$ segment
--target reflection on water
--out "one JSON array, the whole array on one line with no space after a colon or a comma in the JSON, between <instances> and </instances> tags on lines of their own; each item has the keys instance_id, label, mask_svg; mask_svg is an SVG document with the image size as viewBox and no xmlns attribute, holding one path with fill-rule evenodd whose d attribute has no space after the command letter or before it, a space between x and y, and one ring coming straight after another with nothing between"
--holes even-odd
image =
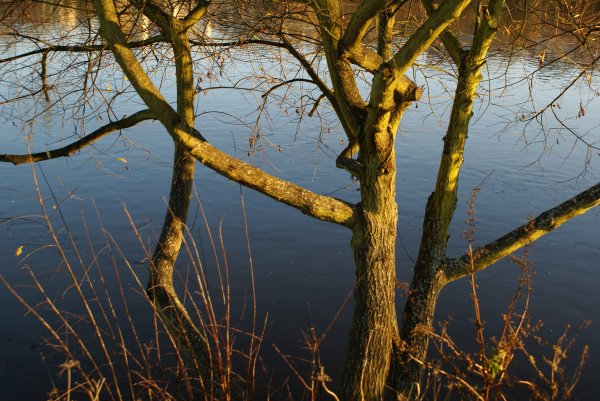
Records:
<instances>
[{"instance_id":1,"label":"reflection on water","mask_svg":"<svg viewBox=\"0 0 600 401\"><path fill-rule=\"evenodd\" d=\"M462 237L466 201L473 185L482 184L476 207L476 243L483 244L597 181L598 155L592 153L587 176L578 178L590 153L554 118L544 118L541 126L519 121L518 117L539 110L579 71L557 63L533 76L539 59L513 59L510 64L500 55L490 61L486 72L491 79L483 83L466 154L459 201L449 252L453 255L463 254L466 245ZM350 292L355 278L348 231L313 220L248 190L244 190L257 287L259 315L269 314L268 340L291 354L302 355L298 340L310 324L323 331ZM99 250L104 245L95 216L97 207L104 225L134 262L145 258L124 217L122 204L128 205L148 242L156 239L162 221L170 177L171 144L158 124L148 123L109 138L73 158L43 163L37 171L45 198L49 200L51 188L74 238ZM598 220L600 212L596 209L536 243L532 255L536 270L531 310L533 316L546 322L542 333L553 341L568 322L577 325L585 318L600 322ZM408 281L419 240L425 201L433 187L453 83L447 74L424 69L414 71L417 83L426 86L428 98L405 115L397 145L399 224L398 275ZM333 168L335 155L341 150L341 133L335 122L304 118L298 123L296 110L283 101L269 106L269 119L261 122L263 136L283 151L254 154L252 161L277 175L318 191L355 202L356 188L345 172ZM66 113L45 109L48 105L37 96L23 103L2 105L2 152L23 152L26 134L34 133L30 146L34 150L53 147L106 122L103 101L124 90L112 105L121 114L129 114L142 107L118 72L106 65L106 69L97 71L91 97L86 98L90 120L81 123L80 93L57 87L52 94L58 110L72 110ZM25 255L50 241L39 220L30 166L0 165L0 265L4 276L13 283L27 282L14 251L22 245ZM49 386L47 373L39 361L39 325L22 315L21 307L4 291L0 291L0 301L4 307L0 315L0 399L42 399ZM247 299L249 277L238 187L202 167L198 169L198 193L213 228L222 224L232 276L232 297L240 309ZM256 118L254 95L225 89L202 92L198 98L199 129L215 145L242 156L246 154L251 122ZM480 274L479 284L482 310L490 335L499 327L499 315L510 298L520 272L506 261ZM598 141L597 100L584 85L572 88L554 111L559 118L587 135L588 142ZM464 283L456 283L443 292L438 313L441 320L452 316L451 330L463 344L472 339L468 290ZM89 17L85 1L72 1L69 8L53 12L50 4L30 6L28 17L37 25L48 24L56 31L76 27ZM346 308L333 326L322 349L323 364L337 375L351 312ZM51 250L31 254L25 262L50 283L54 298L69 296L62 283L51 280L58 268ZM595 375L600 369L600 360L591 358L579 388L578 399L593 401ZM76 77L71 87L78 88L88 63L64 72L63 66L86 57L65 60L56 57L49 61L57 83L61 73ZM257 65L234 64L229 58L221 66L219 80L234 82ZM579 343L600 347L599 329L593 326L579 337ZM435 65L438 71L452 71L435 53L426 53L422 65ZM264 350L265 360L285 373L286 369L268 346ZM189 224L200 241L208 236L197 216ZM156 75L168 89L173 71L164 70ZM39 59L21 71L24 77L39 69ZM38 85L36 78L20 82L20 90ZM253 52L243 48L236 57L249 60ZM32 124L21 123L20 117L28 118L42 113ZM259 64L266 74L275 66L267 62ZM133 311L142 302L133 294ZM582 103L589 112L577 117ZM14 88L2 86L3 95ZM25 19L10 21L17 27ZM118 158L127 159L127 169Z\"/></svg>"}]
</instances>

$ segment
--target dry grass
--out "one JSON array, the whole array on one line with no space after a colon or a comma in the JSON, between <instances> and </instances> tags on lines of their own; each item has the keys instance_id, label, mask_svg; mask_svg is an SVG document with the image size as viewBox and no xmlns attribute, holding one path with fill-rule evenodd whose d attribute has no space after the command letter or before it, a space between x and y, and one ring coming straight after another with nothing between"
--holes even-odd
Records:
<instances>
[{"instance_id":1,"label":"dry grass","mask_svg":"<svg viewBox=\"0 0 600 401\"><path fill-rule=\"evenodd\" d=\"M267 323L257 318L250 242L246 233L252 291L241 317L232 316L230 273L221 227L215 237L198 199L198 204L207 234L212 280L208 279L205 247L200 246L191 232L186 233L183 250L189 268L179 271L178 288L186 308L209 343L212 361L210 383L204 382L202 376L178 342L171 336L155 307L148 299L138 263L131 261L103 224L99 213L97 217L104 244L98 251L93 247L90 233L85 251L71 233L51 190L51 201L44 200L34 169L34 176L43 222L50 238L49 244L34 252L50 250L58 252L59 266L51 279L62 284L60 292L48 292L49 285L27 263L29 255L25 255L20 266L28 276L30 287L23 292L0 275L0 281L46 331L46 344L52 354L50 370L55 373L54 386L48 394L48 401L91 400L255 400L257 391L257 365ZM530 322L529 301L531 290L531 266L527 249L521 257L511 258L521 271L521 276L513 296L502 319L502 328L498 337L488 337L481 312L475 273L470 279L476 352L465 352L448 334L448 324L442 324L438 331L427 330L437 356L427 362L427 379L414 393L415 400L444 400L453 399L487 401L511 399L512 394L526 394L529 399L549 401L571 399L589 353L585 346L572 372L567 373L565 361L574 350L574 338L569 328L553 343L544 342L538 335L540 324ZM301 384L303 394L286 393L285 399L339 400L320 358L320 348L332 324L320 334L312 327L304 333L303 343L307 357L296 360L275 347L276 351L290 370L290 375ZM146 262L153 256L128 210L123 208ZM470 199L466 235L469 250L472 254L474 211L477 188ZM535 357L529 350L532 342L549 350L547 356ZM231 322L246 319L249 330L242 330ZM332 321L336 320L349 298L350 294ZM261 399L270 399L273 395L268 390ZM523 376L523 365L529 368L529 376ZM512 367L519 363L519 374L513 373ZM300 359L306 368L296 368ZM47 206L52 204L52 218Z\"/></svg>"},{"instance_id":2,"label":"dry grass","mask_svg":"<svg viewBox=\"0 0 600 401\"><path fill-rule=\"evenodd\" d=\"M520 269L520 279L505 312L501 316L502 325L499 336L488 336L482 315L474 270L470 277L470 293L472 299L476 352L465 352L449 334L447 322L441 324L438 331L428 330L437 356L427 362L428 376L419 400L455 399L484 401L518 399L532 399L538 401L570 400L580 378L589 353L588 347L584 345L575 364L567 369L567 356L573 352L577 334L572 335L570 327L566 328L563 333L554 343L542 340L539 334L542 322L532 322L529 312L530 298L532 290L532 265L529 257L530 249L526 247L520 256L512 255L511 262ZM468 243L469 254L473 261L473 245L476 198L480 188L475 186L469 199L465 232L464 236ZM530 350L534 347L536 355L542 362L538 362ZM582 329L590 323L585 322Z\"/></svg>"},{"instance_id":3,"label":"dry grass","mask_svg":"<svg viewBox=\"0 0 600 401\"><path fill-rule=\"evenodd\" d=\"M143 276L147 271L130 259L104 226L98 213L98 220L104 245L96 251L89 232L87 247L75 239L50 188L50 201L44 199L34 169L34 177L42 221L49 236L50 243L24 256L20 268L27 274L30 286L25 290L12 284L0 275L0 281L46 331L45 344L50 350L50 370L56 373L48 400L193 400L254 400L256 367L266 323L257 321L251 258L250 257L251 298L243 315L235 318L241 321L250 319L248 332L232 326L231 301L227 255L220 226L216 239L204 216L215 271L210 273L217 277L217 283L209 282L202 253L191 232L186 232L183 251L188 268L178 270L179 290L186 308L210 344L212 355L210 386L206 383L177 342L170 335L160 315L146 296ZM32 253L55 251L58 255L57 268L49 281L27 264ZM139 232L133 219L125 207L124 212L139 243L147 265L152 253ZM61 288L57 293L50 291L58 282Z\"/></svg>"}]
</instances>

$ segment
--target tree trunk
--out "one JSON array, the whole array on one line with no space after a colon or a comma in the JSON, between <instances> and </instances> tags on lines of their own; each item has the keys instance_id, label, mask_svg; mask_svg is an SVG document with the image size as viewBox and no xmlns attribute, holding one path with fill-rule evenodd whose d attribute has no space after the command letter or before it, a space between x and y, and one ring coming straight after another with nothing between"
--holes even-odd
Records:
<instances>
[{"instance_id":1,"label":"tree trunk","mask_svg":"<svg viewBox=\"0 0 600 401\"><path fill-rule=\"evenodd\" d=\"M440 268L440 262L434 263L430 260L415 266L414 274L402 319L399 342L395 343L393 367L390 376L390 384L395 389L398 400L413 400L419 396L426 359L429 335L428 331L432 329L434 320L435 309L440 292L447 282L445 274Z\"/></svg>"},{"instance_id":2,"label":"tree trunk","mask_svg":"<svg viewBox=\"0 0 600 401\"><path fill-rule=\"evenodd\" d=\"M372 93L370 111L367 117L360 140L359 164L363 167L359 177L361 184L360 218L353 228L352 247L356 265L356 284L354 298L354 311L345 363L342 378L342 395L344 400L356 400L365 401L382 400L388 379L393 340L398 338L395 302L396 275L395 252L397 225L395 141L396 133L403 112L411 102L420 98L421 92L408 78L396 74L390 69L385 69L376 75Z\"/></svg>"},{"instance_id":3,"label":"tree trunk","mask_svg":"<svg viewBox=\"0 0 600 401\"><path fill-rule=\"evenodd\" d=\"M503 3L499 0L493 2L492 15L483 12L482 24L474 36L473 45L469 51L460 50L455 52L459 56L458 79L453 106L444 142L435 188L426 205L421 242L407 301L402 319L399 347L395 352L393 374L391 381L398 394L398 398L410 400L418 396L426 361L429 333L433 328L435 308L440 291L448 282L444 269L449 232L457 202L457 195L460 170L463 162L464 149L468 136L468 131L477 89L482 77L481 71L485 63L485 57L495 31L496 17Z\"/></svg>"},{"instance_id":4,"label":"tree trunk","mask_svg":"<svg viewBox=\"0 0 600 401\"><path fill-rule=\"evenodd\" d=\"M395 387L409 399L415 395L415 384L420 383L427 352L428 336L427 331L432 329L436 303L440 292L447 281L442 266L445 260L450 227L457 201L457 193L459 176L476 89L481 78L480 67L473 66L470 57L465 57L460 68L459 78L449 125L444 141L444 148L441 158L435 190L430 196L426 205L422 238L407 301L403 315L400 336L403 342L404 351L399 361L400 365L397 371L400 375Z\"/></svg>"},{"instance_id":5,"label":"tree trunk","mask_svg":"<svg viewBox=\"0 0 600 401\"><path fill-rule=\"evenodd\" d=\"M195 167L195 159L180 145L175 143L173 174L168 206L161 234L154 253L150 269L147 293L171 336L175 342L191 360L194 366L200 373L200 380L210 378L211 366L210 351L208 342L205 336L198 328L179 299L175 290L173 280L174 267L183 241L185 227L192 191Z\"/></svg>"},{"instance_id":6,"label":"tree trunk","mask_svg":"<svg viewBox=\"0 0 600 401\"><path fill-rule=\"evenodd\" d=\"M185 307L180 301L173 284L174 267L182 245L193 187L195 168L195 159L183 144L175 142L173 172L168 207L160 237L153 256L148 286L148 294L173 339L190 359L199 373L200 382L204 392L211 398L215 391L212 369L213 363L211 356L210 345L206 336L191 319ZM177 113L181 123L188 127L194 127L195 120L194 111L194 84L191 53L187 32L174 18L171 25L177 82Z\"/></svg>"},{"instance_id":7,"label":"tree trunk","mask_svg":"<svg viewBox=\"0 0 600 401\"><path fill-rule=\"evenodd\" d=\"M396 313L394 300L395 282L395 246L397 219L397 208L395 200L395 170L391 170L384 174L380 173L379 163L375 159L366 161L362 184L362 211L361 220L353 230L352 245L356 266L356 284L354 298L354 311L342 381L342 394L344 400L380 400L383 395L389 367L392 339L397 335Z\"/></svg>"},{"instance_id":8,"label":"tree trunk","mask_svg":"<svg viewBox=\"0 0 600 401\"><path fill-rule=\"evenodd\" d=\"M175 143L173 172L168 207L160 237L153 256L153 262L148 289L152 291L154 287L162 286L168 291L173 291L173 269L183 241L184 229L192 193L195 165L195 160L179 145Z\"/></svg>"}]
</instances>

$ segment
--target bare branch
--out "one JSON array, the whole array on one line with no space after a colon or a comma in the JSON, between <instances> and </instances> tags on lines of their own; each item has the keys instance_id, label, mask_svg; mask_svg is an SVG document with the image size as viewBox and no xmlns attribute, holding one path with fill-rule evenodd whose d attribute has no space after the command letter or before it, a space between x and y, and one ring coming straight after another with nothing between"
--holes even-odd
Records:
<instances>
[{"instance_id":1,"label":"bare branch","mask_svg":"<svg viewBox=\"0 0 600 401\"><path fill-rule=\"evenodd\" d=\"M357 138L366 115L366 104L360 93L348 55L340 54L340 43L343 33L342 24L343 18L340 1L335 0L319 0L314 6L319 22L320 33L335 96L339 107L336 111L345 129L345 132L349 138Z\"/></svg>"},{"instance_id":2,"label":"bare branch","mask_svg":"<svg viewBox=\"0 0 600 401\"><path fill-rule=\"evenodd\" d=\"M28 154L0 154L0 162L9 162L15 165L27 163L31 163L63 157L68 157L88 146L105 136L113 132L131 127L143 121L148 120L155 119L154 114L146 109L135 113L128 117L107 124L78 140L66 146L56 149L43 152Z\"/></svg>"},{"instance_id":3,"label":"bare branch","mask_svg":"<svg viewBox=\"0 0 600 401\"><path fill-rule=\"evenodd\" d=\"M273 86L261 95L261 98L265 99L266 98L274 91L283 86L291 85L292 83L297 82L302 82L314 84L315 83L311 80L302 78L296 78L288 80L279 83Z\"/></svg>"},{"instance_id":4,"label":"bare branch","mask_svg":"<svg viewBox=\"0 0 600 401\"><path fill-rule=\"evenodd\" d=\"M265 45L284 49L299 62L311 79L311 82L315 84L327 99L335 110L340 110L337 101L333 92L321 78L304 55L299 52L286 38L281 38L283 42L261 39L253 39L255 38L226 42L201 42L193 40L189 42L197 46L224 47L239 47L247 45Z\"/></svg>"},{"instance_id":5,"label":"bare branch","mask_svg":"<svg viewBox=\"0 0 600 401\"><path fill-rule=\"evenodd\" d=\"M542 213L534 219L486 245L476 249L473 253L473 263L475 271L482 270L526 245L554 230L571 219L584 213L596 206L600 205L600 182L559 205ZM467 254L460 257L448 260L443 267L448 281L453 281L471 273L472 270L470 256Z\"/></svg>"},{"instance_id":6,"label":"bare branch","mask_svg":"<svg viewBox=\"0 0 600 401\"><path fill-rule=\"evenodd\" d=\"M284 42L284 47L302 66L309 76L327 98L330 103L339 116L340 112L341 114L340 108L335 95L333 91L329 87L321 78L310 62L295 48L293 46L287 39L283 38Z\"/></svg>"},{"instance_id":7,"label":"bare branch","mask_svg":"<svg viewBox=\"0 0 600 401\"><path fill-rule=\"evenodd\" d=\"M457 37L456 37L449 28L443 31L440 37L448 53L456 65L459 66L461 62L462 57L465 51ZM428 14L431 15L438 6L431 0L424 0L422 2Z\"/></svg>"},{"instance_id":8,"label":"bare branch","mask_svg":"<svg viewBox=\"0 0 600 401\"><path fill-rule=\"evenodd\" d=\"M164 8L157 5L151 0L131 0L131 3L138 9L146 16L157 25L164 34L170 36L172 23L174 19L171 15L164 10Z\"/></svg>"},{"instance_id":9,"label":"bare branch","mask_svg":"<svg viewBox=\"0 0 600 401\"><path fill-rule=\"evenodd\" d=\"M344 112L335 94L323 80L304 55L297 50L283 35L280 42L262 39L249 39L227 42L213 42L201 43L197 41L191 41L192 44L200 46L243 46L249 44L266 45L284 49L293 57L298 61L312 80L312 81L320 90L327 99L339 117L342 125L346 133L355 131L356 127L351 126L348 119L344 117Z\"/></svg>"},{"instance_id":10,"label":"bare branch","mask_svg":"<svg viewBox=\"0 0 600 401\"><path fill-rule=\"evenodd\" d=\"M9 62L35 55L53 52L87 53L93 51L101 51L108 50L106 45L88 45L83 44L79 45L62 45L44 47L31 51L6 58L0 59L0 64ZM162 35L158 35L141 41L128 42L126 46L131 49L147 46L161 42L166 42L166 38Z\"/></svg>"},{"instance_id":11,"label":"bare branch","mask_svg":"<svg viewBox=\"0 0 600 401\"><path fill-rule=\"evenodd\" d=\"M209 1L203 0L199 0L197 5L184 17L183 22L185 30L189 30L201 20L205 15L209 5Z\"/></svg>"},{"instance_id":12,"label":"bare branch","mask_svg":"<svg viewBox=\"0 0 600 401\"><path fill-rule=\"evenodd\" d=\"M341 200L331 197L317 194L290 182L271 175L256 167L226 154L208 143L192 135L177 131L176 138L187 147L195 158L218 173L245 186L253 189L263 194L299 210L305 214L324 221L328 221L348 227L352 226L355 221L355 206Z\"/></svg>"},{"instance_id":13,"label":"bare branch","mask_svg":"<svg viewBox=\"0 0 600 401\"><path fill-rule=\"evenodd\" d=\"M174 140L186 147L195 158L220 174L241 184L298 209L304 213L321 220L332 222L349 227L353 226L355 210L353 206L343 201L328 196L320 195L287 181L271 175L256 167L224 153L204 140L198 131L186 124L162 95L147 75L131 50L124 45L125 39L118 22L117 15L111 0L95 0L102 27L102 32L109 43L117 61L137 92L157 118L165 127Z\"/></svg>"},{"instance_id":14,"label":"bare branch","mask_svg":"<svg viewBox=\"0 0 600 401\"><path fill-rule=\"evenodd\" d=\"M413 63L454 20L459 17L462 12L470 2L472 0L451 0L445 2L436 10L427 19L407 41L394 56L389 64L398 70L400 74L404 74Z\"/></svg>"}]
</instances>

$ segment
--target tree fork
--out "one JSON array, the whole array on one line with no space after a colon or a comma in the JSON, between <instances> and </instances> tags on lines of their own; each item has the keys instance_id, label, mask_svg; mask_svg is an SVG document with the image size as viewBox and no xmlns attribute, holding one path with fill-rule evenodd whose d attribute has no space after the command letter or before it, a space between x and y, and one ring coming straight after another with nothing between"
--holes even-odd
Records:
<instances>
[{"instance_id":1,"label":"tree fork","mask_svg":"<svg viewBox=\"0 0 600 401\"><path fill-rule=\"evenodd\" d=\"M458 67L459 75L451 114L444 142L435 188L427 202L423 224L423 233L409 293L403 314L400 338L404 349L397 349L395 354L392 385L404 400L416 396L415 389L422 381L429 339L428 330L432 329L437 300L442 289L448 282L443 266L449 237L449 230L455 211L459 178L477 88L482 78L481 72L489 46L496 31L497 18L504 3L500 0L493 0L491 4L492 13L486 13L483 17L483 23L476 33L470 50L461 54ZM456 54L456 42L445 40L452 45L448 50L450 54Z\"/></svg>"},{"instance_id":2,"label":"tree fork","mask_svg":"<svg viewBox=\"0 0 600 401\"><path fill-rule=\"evenodd\" d=\"M477 271L482 270L526 245L531 243L548 233L554 230L571 219L583 214L600 204L600 182L557 206L542 213L532 220L488 244L473 250L473 261L468 253L458 258L446 260L442 266L449 282L454 281L470 274L473 268Z\"/></svg>"},{"instance_id":3,"label":"tree fork","mask_svg":"<svg viewBox=\"0 0 600 401\"><path fill-rule=\"evenodd\" d=\"M395 73L392 68L377 73L371 99L373 103L385 107L371 107L360 141L360 150L357 162L363 166L360 178L361 186L361 201L353 231L352 246L356 267L356 283L354 297L354 309L346 357L342 375L342 400L377 401L384 397L389 372L393 338L397 338L397 323L395 303L396 273L395 248L397 227L396 176L394 141L402 114L412 101L420 98L421 90L407 77Z\"/></svg>"},{"instance_id":4,"label":"tree fork","mask_svg":"<svg viewBox=\"0 0 600 401\"><path fill-rule=\"evenodd\" d=\"M195 168L195 160L180 144L175 144L173 174L167 211L160 236L151 262L147 293L151 301L155 306L174 341L181 347L190 358L203 379L210 379L211 367L211 353L207 339L199 330L180 301L173 286L173 276L174 268L183 240L185 226L192 192Z\"/></svg>"}]
</instances>

